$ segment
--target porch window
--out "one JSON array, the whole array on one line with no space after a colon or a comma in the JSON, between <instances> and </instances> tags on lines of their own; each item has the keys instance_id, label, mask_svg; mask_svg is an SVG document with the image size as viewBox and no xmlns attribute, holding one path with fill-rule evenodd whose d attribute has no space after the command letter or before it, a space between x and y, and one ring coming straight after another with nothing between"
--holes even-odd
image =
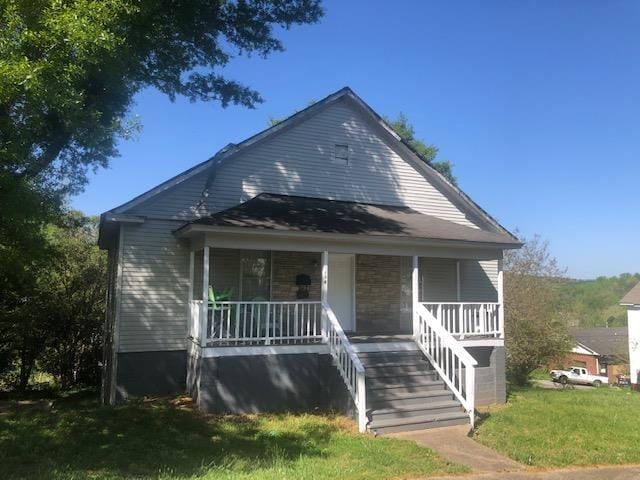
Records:
<instances>
[{"instance_id":1,"label":"porch window","mask_svg":"<svg viewBox=\"0 0 640 480\"><path fill-rule=\"evenodd\" d=\"M241 255L240 264L240 297L241 301L269 301L271 297L271 252L267 251L243 251Z\"/></svg>"}]
</instances>

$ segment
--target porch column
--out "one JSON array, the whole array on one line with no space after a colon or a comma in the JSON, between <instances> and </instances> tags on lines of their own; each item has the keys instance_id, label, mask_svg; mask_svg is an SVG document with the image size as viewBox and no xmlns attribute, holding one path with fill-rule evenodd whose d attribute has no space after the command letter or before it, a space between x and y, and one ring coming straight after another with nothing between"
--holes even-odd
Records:
<instances>
[{"instance_id":1,"label":"porch column","mask_svg":"<svg viewBox=\"0 0 640 480\"><path fill-rule=\"evenodd\" d=\"M188 301L189 305L193 299L194 291L194 270L195 256L195 252L192 250L189 257L189 276L188 297Z\"/></svg>"},{"instance_id":2,"label":"porch column","mask_svg":"<svg viewBox=\"0 0 640 480\"><path fill-rule=\"evenodd\" d=\"M460 269L461 265L460 264L460 260L456 260L456 301L459 302L461 301L461 278Z\"/></svg>"},{"instance_id":3,"label":"porch column","mask_svg":"<svg viewBox=\"0 0 640 480\"><path fill-rule=\"evenodd\" d=\"M203 250L203 268L202 291L202 313L200 331L200 339L202 347L206 346L208 332L207 331L208 309L208 297L209 275L209 246L205 246Z\"/></svg>"},{"instance_id":4,"label":"porch column","mask_svg":"<svg viewBox=\"0 0 640 480\"><path fill-rule=\"evenodd\" d=\"M498 317L500 334L500 338L504 338L504 303L503 280L503 261L501 258L498 262L498 274L497 281L499 310L498 313Z\"/></svg>"},{"instance_id":5,"label":"porch column","mask_svg":"<svg viewBox=\"0 0 640 480\"><path fill-rule=\"evenodd\" d=\"M323 307L326 305L328 294L328 273L329 251L323 251L321 258L321 293L322 313L321 326L322 334L323 338L327 338L327 334L326 321L327 321L325 308Z\"/></svg>"},{"instance_id":6,"label":"porch column","mask_svg":"<svg viewBox=\"0 0 640 480\"><path fill-rule=\"evenodd\" d=\"M419 302L419 256L413 256L412 259L412 310L413 328L413 332L414 338L417 338L419 334L417 307Z\"/></svg>"}]
</instances>

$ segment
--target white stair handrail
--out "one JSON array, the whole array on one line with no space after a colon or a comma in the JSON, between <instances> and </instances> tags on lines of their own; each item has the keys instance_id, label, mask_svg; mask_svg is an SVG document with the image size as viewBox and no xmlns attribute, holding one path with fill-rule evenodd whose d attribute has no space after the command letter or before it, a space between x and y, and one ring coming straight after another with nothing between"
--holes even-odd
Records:
<instances>
[{"instance_id":1,"label":"white stair handrail","mask_svg":"<svg viewBox=\"0 0 640 480\"><path fill-rule=\"evenodd\" d=\"M417 319L417 330L414 334L415 342L431 362L434 368L464 407L469 416L472 428L474 424L475 398L475 369L477 362L441 324L439 320L422 304L418 303L414 306Z\"/></svg>"},{"instance_id":2,"label":"white stair handrail","mask_svg":"<svg viewBox=\"0 0 640 480\"><path fill-rule=\"evenodd\" d=\"M325 300L322 304L327 320L325 330L330 351L336 362L337 367L355 403L358 413L358 426L361 433L365 432L368 421L366 413L366 396L365 369L344 332L334 312L328 303Z\"/></svg>"}]
</instances>

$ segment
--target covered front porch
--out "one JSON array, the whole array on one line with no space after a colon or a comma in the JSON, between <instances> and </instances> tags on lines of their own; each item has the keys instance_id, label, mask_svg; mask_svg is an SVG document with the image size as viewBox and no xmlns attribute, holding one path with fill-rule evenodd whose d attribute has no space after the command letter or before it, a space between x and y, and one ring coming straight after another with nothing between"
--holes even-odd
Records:
<instances>
[{"instance_id":1,"label":"covered front porch","mask_svg":"<svg viewBox=\"0 0 640 480\"><path fill-rule=\"evenodd\" d=\"M493 226L485 230L455 223L398 206L363 204L314 198L262 194L238 206L185 224L174 233L191 247L189 273L189 369L186 381L205 409L221 405L228 411L269 409L250 388L268 379L270 383L262 389L277 397L275 404L280 408L295 397L297 407L320 395L329 401L340 396L330 375L320 374L319 358L330 358L357 412L359 428L364 432L369 424L386 429L389 423L375 416L381 403L390 402L395 415L405 415L386 394L385 388L413 388L392 384L401 373L406 382L414 381L409 368L428 378L431 367L445 397L453 396L472 425L475 417L476 367L482 384L494 391L492 398L502 396L496 350L503 346L502 250L518 246L517 240ZM390 365L393 374L381 383L378 372ZM417 401L428 406L429 394L421 390ZM408 350L415 364L408 366L402 359ZM299 395L312 386L318 392ZM237 403L249 400L253 403L240 408ZM480 362L468 352L473 350Z\"/></svg>"},{"instance_id":2,"label":"covered front porch","mask_svg":"<svg viewBox=\"0 0 640 480\"><path fill-rule=\"evenodd\" d=\"M353 343L411 341L414 334L414 302L424 306L448 332L459 339L500 339L503 335L500 262L466 258L451 258L334 252L312 252L204 247L191 253L190 276L190 317L189 336L203 347L214 348L245 346L318 344L327 342L327 309L335 317L340 327Z\"/></svg>"}]
</instances>

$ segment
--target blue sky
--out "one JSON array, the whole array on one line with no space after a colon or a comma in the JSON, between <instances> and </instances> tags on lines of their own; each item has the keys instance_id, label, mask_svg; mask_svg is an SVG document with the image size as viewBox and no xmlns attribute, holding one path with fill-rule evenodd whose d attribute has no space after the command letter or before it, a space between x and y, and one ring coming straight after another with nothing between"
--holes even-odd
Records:
<instances>
[{"instance_id":1,"label":"blue sky","mask_svg":"<svg viewBox=\"0 0 640 480\"><path fill-rule=\"evenodd\" d=\"M226 74L257 89L267 101L254 110L169 100L151 89L140 93L131 113L139 116L144 129L135 141L123 142L110 168L93 174L85 192L71 200L74 207L94 215L120 204L210 156L226 143L239 141L264 128L269 116L283 116L348 84L380 114L393 116L402 110L415 126L417 136L440 147L440 158L452 161L461 187L504 225L528 237L537 234L549 240L554 255L571 276L582 278L640 271L640 4L636 0L486 1L462 1L381 1L325 2L326 15L318 25L298 27L280 34L287 51L267 58L238 58L226 70Z\"/></svg>"}]
</instances>

